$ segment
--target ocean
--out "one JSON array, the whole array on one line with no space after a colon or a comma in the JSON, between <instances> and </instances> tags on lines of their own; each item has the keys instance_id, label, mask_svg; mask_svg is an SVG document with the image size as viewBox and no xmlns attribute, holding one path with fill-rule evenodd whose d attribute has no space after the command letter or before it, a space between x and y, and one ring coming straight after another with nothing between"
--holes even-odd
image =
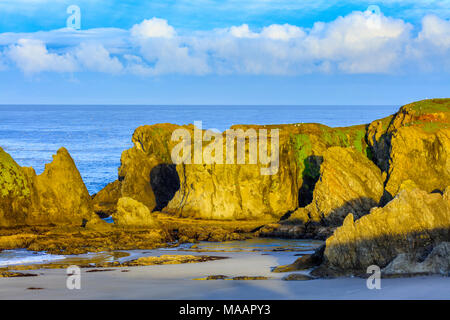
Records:
<instances>
[{"instance_id":1,"label":"ocean","mask_svg":"<svg viewBox=\"0 0 450 320\"><path fill-rule=\"evenodd\" d=\"M202 121L204 129L216 129L223 131L235 124L259 124L320 123L333 127L337 127L368 123L396 112L400 106L194 106L130 106L126 105L116 106L98 105L92 106L20 105L1 105L0 110L0 146L14 158L19 165L33 167L39 175L43 172L45 164L51 162L52 156L62 146L67 148L74 160L90 193L95 194L107 184L117 179L117 169L120 164L121 153L132 146L131 137L135 129L140 126L161 123L189 124L195 121Z\"/></svg>"}]
</instances>

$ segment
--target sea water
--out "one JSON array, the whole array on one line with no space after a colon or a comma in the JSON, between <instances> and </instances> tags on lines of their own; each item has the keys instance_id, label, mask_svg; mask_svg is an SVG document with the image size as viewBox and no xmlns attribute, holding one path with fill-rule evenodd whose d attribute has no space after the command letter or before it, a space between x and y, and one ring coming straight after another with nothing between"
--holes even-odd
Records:
<instances>
[{"instance_id":1,"label":"sea water","mask_svg":"<svg viewBox=\"0 0 450 320\"><path fill-rule=\"evenodd\" d=\"M39 175L43 172L45 164L51 162L52 156L61 147L66 147L74 159L77 166L90 193L95 194L107 184L117 179L117 169L120 164L121 153L132 146L131 138L134 131L139 126L160 123L188 124L202 120L204 129L216 129L223 131L235 124L259 124L320 123L333 127L347 126L368 123L396 112L400 106L128 106L124 105L118 106L50 106L2 105L0 109L0 146L14 158L19 165L33 167Z\"/></svg>"},{"instance_id":2,"label":"sea water","mask_svg":"<svg viewBox=\"0 0 450 320\"><path fill-rule=\"evenodd\" d=\"M25 249L15 249L13 250L4 250L0 252L0 267L6 267L14 265L38 264L51 262L57 260L61 260L65 259L65 255L58 255L48 254L43 251L38 252L36 251L29 251Z\"/></svg>"}]
</instances>

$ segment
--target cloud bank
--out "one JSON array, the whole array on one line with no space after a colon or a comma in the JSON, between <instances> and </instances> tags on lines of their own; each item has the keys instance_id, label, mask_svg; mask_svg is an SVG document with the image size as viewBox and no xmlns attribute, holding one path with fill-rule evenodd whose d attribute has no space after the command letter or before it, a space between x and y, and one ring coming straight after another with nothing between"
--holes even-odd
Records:
<instances>
[{"instance_id":1,"label":"cloud bank","mask_svg":"<svg viewBox=\"0 0 450 320\"><path fill-rule=\"evenodd\" d=\"M17 68L26 74L34 74L42 72L96 72L112 74L133 74L143 76L155 76L169 74L203 75L213 74L278 75L296 75L318 73L364 74L440 72L450 72L450 22L433 15L424 16L420 26L414 26L402 20L370 12L357 11L327 23L317 22L310 29L287 24L275 24L252 31L247 24L206 31L184 32L173 27L164 19L154 18L145 20L128 30L110 28L75 31L65 29L24 34L10 33L0 34L0 70Z\"/></svg>"}]
</instances>

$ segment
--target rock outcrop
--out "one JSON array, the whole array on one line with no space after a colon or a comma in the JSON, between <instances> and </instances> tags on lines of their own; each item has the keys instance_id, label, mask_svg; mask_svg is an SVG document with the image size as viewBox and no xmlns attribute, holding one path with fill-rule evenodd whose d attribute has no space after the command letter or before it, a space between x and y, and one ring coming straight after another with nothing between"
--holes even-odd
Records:
<instances>
[{"instance_id":1,"label":"rock outcrop","mask_svg":"<svg viewBox=\"0 0 450 320\"><path fill-rule=\"evenodd\" d=\"M104 188L99 192L93 196L92 202L94 211L102 218L106 218L110 216L117 211L117 205L118 199L122 198L121 186L121 182L117 180L111 183L110 183Z\"/></svg>"},{"instance_id":2,"label":"rock outcrop","mask_svg":"<svg viewBox=\"0 0 450 320\"><path fill-rule=\"evenodd\" d=\"M430 192L438 190L442 192L446 187L450 185L450 129L440 129L433 132L427 132L420 128L414 127L402 127L393 134L391 140L391 145L390 164L388 172L388 177L385 189L390 195L395 195L399 192L399 188L403 181L410 180L423 190Z\"/></svg>"},{"instance_id":3,"label":"rock outcrop","mask_svg":"<svg viewBox=\"0 0 450 320\"><path fill-rule=\"evenodd\" d=\"M417 189L410 190L404 189L390 202L384 207L375 209L355 222L351 213L346 217L342 226L336 229L333 235L326 240L326 248L324 254L324 263L326 267L344 272L364 272L369 265L377 265L382 268L388 265L400 254L406 254L410 256L423 255L424 251L430 246L434 247L441 242L450 240L450 188L442 195L438 193L430 193Z\"/></svg>"},{"instance_id":4,"label":"rock outcrop","mask_svg":"<svg viewBox=\"0 0 450 320\"><path fill-rule=\"evenodd\" d=\"M371 123L368 128L367 139L372 151L374 162L388 175L385 184L387 193L390 197L386 198L386 203L398 193L400 185L406 180L411 180L420 188L429 192L436 190L443 191L450 183L450 99L434 99L420 101L404 106L394 115Z\"/></svg>"},{"instance_id":5,"label":"rock outcrop","mask_svg":"<svg viewBox=\"0 0 450 320\"><path fill-rule=\"evenodd\" d=\"M94 215L91 203L91 198L78 170L73 160L68 152L65 148L60 148L53 157L53 161L45 166L44 172L40 175L33 175L32 179L33 193L33 212L27 216L27 225L49 224L62 225L73 225L80 226L90 220L98 218Z\"/></svg>"},{"instance_id":6,"label":"rock outcrop","mask_svg":"<svg viewBox=\"0 0 450 320\"><path fill-rule=\"evenodd\" d=\"M324 154L322 163L320 169L320 176L318 181L315 186L312 203L306 207L299 209L291 215L290 221L297 219L304 222L312 221L319 222L329 226L340 226L349 212L353 212L354 216L358 218L365 214L369 213L370 209L378 205L384 191L383 184L383 180L380 169L366 157L354 149L350 148L332 147L327 150Z\"/></svg>"},{"instance_id":7,"label":"rock outcrop","mask_svg":"<svg viewBox=\"0 0 450 320\"><path fill-rule=\"evenodd\" d=\"M0 226L43 225L73 225L80 226L90 220L99 218L94 215L89 194L76 167L74 162L66 149L62 148L53 157L52 163L46 165L44 172L37 176L32 168L22 168L4 151L0 148L0 183L2 187L0 202Z\"/></svg>"},{"instance_id":8,"label":"rock outcrop","mask_svg":"<svg viewBox=\"0 0 450 320\"><path fill-rule=\"evenodd\" d=\"M264 221L276 221L286 214L311 202L314 186L319 177L319 170L324 154L329 147L336 146L350 147L362 154L366 154L367 148L365 141L365 126L358 126L347 128L331 128L317 124L304 124L269 126L234 126L230 130L241 130L246 134L252 131L258 133L262 130L266 130L269 145L273 128L279 130L279 164L274 175L263 175L260 171L268 166L260 163L249 164L251 146L248 137L244 147L245 164L237 164L238 147L234 157L234 164L207 163L194 164L193 140L190 144L192 162L174 165L171 158L172 149L180 142L171 140L172 134L176 129L186 129L193 138L195 134L194 126L179 126L166 124L139 127L133 135L134 147L123 153L119 170L119 180L107 188L121 191L115 194L115 203L121 197L130 197L144 204L152 211L160 211L180 217L206 219L232 220L249 219ZM106 190L101 190L94 199L94 203L109 203L106 208L97 207L96 212L109 212L115 209L112 201L103 201ZM203 152L215 142L214 138L212 142L203 141ZM226 131L217 138L226 141ZM205 136L208 132L198 130L200 134Z\"/></svg>"},{"instance_id":9,"label":"rock outcrop","mask_svg":"<svg viewBox=\"0 0 450 320\"><path fill-rule=\"evenodd\" d=\"M0 226L5 227L25 224L26 218L31 206L31 183L29 178L22 168L14 161L12 157L1 148L0 149Z\"/></svg>"}]
</instances>

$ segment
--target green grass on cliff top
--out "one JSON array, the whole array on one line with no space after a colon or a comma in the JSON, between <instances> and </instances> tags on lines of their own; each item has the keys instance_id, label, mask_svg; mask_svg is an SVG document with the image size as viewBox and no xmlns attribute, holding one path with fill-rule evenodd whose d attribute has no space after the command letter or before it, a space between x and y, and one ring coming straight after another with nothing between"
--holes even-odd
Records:
<instances>
[{"instance_id":1,"label":"green grass on cliff top","mask_svg":"<svg viewBox=\"0 0 450 320\"><path fill-rule=\"evenodd\" d=\"M450 112L450 98L445 98L447 99L432 99L419 101L406 105L408 107L417 112L421 115L422 114L432 113L445 112Z\"/></svg>"},{"instance_id":2,"label":"green grass on cliff top","mask_svg":"<svg viewBox=\"0 0 450 320\"><path fill-rule=\"evenodd\" d=\"M324 126L320 126L320 131L315 134L323 141L327 148L337 146L347 148L353 148L367 157L372 157L366 142L366 125L359 125L357 126L339 128L332 128ZM313 178L317 178L319 174L319 168L314 161L311 161L309 157L313 155L313 149L310 135L315 133L311 133L307 134L297 134L293 136L293 143L296 154L297 164L300 170L303 179L307 177Z\"/></svg>"}]
</instances>

